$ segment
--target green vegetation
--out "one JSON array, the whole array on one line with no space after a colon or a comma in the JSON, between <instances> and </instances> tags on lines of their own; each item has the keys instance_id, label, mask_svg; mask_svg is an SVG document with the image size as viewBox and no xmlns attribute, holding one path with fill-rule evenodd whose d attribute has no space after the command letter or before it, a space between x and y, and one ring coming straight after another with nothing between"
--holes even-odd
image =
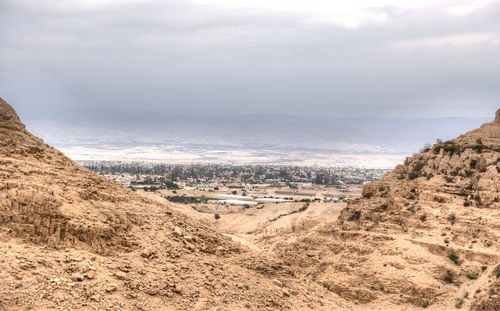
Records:
<instances>
[{"instance_id":1,"label":"green vegetation","mask_svg":"<svg viewBox=\"0 0 500 311\"><path fill-rule=\"evenodd\" d=\"M442 148L444 151L445 152L452 153L459 152L461 148L452 141L447 141L443 143L441 140L438 140L436 144L433 148L433 152L436 154L438 154Z\"/></svg>"},{"instance_id":2,"label":"green vegetation","mask_svg":"<svg viewBox=\"0 0 500 311\"><path fill-rule=\"evenodd\" d=\"M220 216L217 212L216 214L215 212L214 217L216 220L220 219Z\"/></svg>"},{"instance_id":3,"label":"green vegetation","mask_svg":"<svg viewBox=\"0 0 500 311\"><path fill-rule=\"evenodd\" d=\"M445 203L446 201L446 199L444 197L436 195L436 196L433 197L433 200L436 202L441 203Z\"/></svg>"},{"instance_id":4,"label":"green vegetation","mask_svg":"<svg viewBox=\"0 0 500 311\"><path fill-rule=\"evenodd\" d=\"M493 275L497 277L495 278L500 278L500 265L498 265L494 268L493 273Z\"/></svg>"},{"instance_id":5,"label":"green vegetation","mask_svg":"<svg viewBox=\"0 0 500 311\"><path fill-rule=\"evenodd\" d=\"M408 178L412 180L421 176L421 171L424 166L424 163L420 161L419 161L408 174Z\"/></svg>"},{"instance_id":6,"label":"green vegetation","mask_svg":"<svg viewBox=\"0 0 500 311\"><path fill-rule=\"evenodd\" d=\"M454 249L450 249L447 254L447 257L453 262L458 265L460 265L462 261L460 259L458 254Z\"/></svg>"},{"instance_id":7,"label":"green vegetation","mask_svg":"<svg viewBox=\"0 0 500 311\"><path fill-rule=\"evenodd\" d=\"M426 143L422 149L420 151L421 153L430 151L432 148L430 144L428 143Z\"/></svg>"},{"instance_id":8,"label":"green vegetation","mask_svg":"<svg viewBox=\"0 0 500 311\"><path fill-rule=\"evenodd\" d=\"M184 196L179 196L175 195L177 196L167 196L165 197L168 201L176 203L189 204L198 203L198 200L195 199L197 198Z\"/></svg>"},{"instance_id":9,"label":"green vegetation","mask_svg":"<svg viewBox=\"0 0 500 311\"><path fill-rule=\"evenodd\" d=\"M177 203L188 204L192 204L205 203L209 200L217 200L213 198L208 198L204 196L200 197L185 196L181 196L177 195L175 196L165 196L165 200L166 199L171 202Z\"/></svg>"},{"instance_id":10,"label":"green vegetation","mask_svg":"<svg viewBox=\"0 0 500 311\"><path fill-rule=\"evenodd\" d=\"M462 298L456 298L455 303L455 307L458 309L460 309L462 306L464 302L464 299Z\"/></svg>"},{"instance_id":11,"label":"green vegetation","mask_svg":"<svg viewBox=\"0 0 500 311\"><path fill-rule=\"evenodd\" d=\"M479 277L479 273L475 272L470 272L466 275L470 280L474 280L478 278Z\"/></svg>"},{"instance_id":12,"label":"green vegetation","mask_svg":"<svg viewBox=\"0 0 500 311\"><path fill-rule=\"evenodd\" d=\"M456 220L456 216L455 214L451 214L446 218L453 224L454 224Z\"/></svg>"},{"instance_id":13,"label":"green vegetation","mask_svg":"<svg viewBox=\"0 0 500 311\"><path fill-rule=\"evenodd\" d=\"M346 184L361 184L378 180L386 170L378 169L340 168L325 168L272 165L229 165L181 164L177 165L165 164L136 163L124 164L114 164L103 162L84 166L101 175L108 175L126 177L130 178L132 186L136 187L143 186L154 186L174 190L183 183L188 187L204 186L203 188L210 187L216 191L221 190L221 186L237 189L241 189L244 184L268 184L276 182L281 186L288 185L292 188L300 188L303 183L319 184L341 188Z\"/></svg>"},{"instance_id":14,"label":"green vegetation","mask_svg":"<svg viewBox=\"0 0 500 311\"><path fill-rule=\"evenodd\" d=\"M165 181L165 183L164 183L167 188L167 189L172 190L176 190L180 189L179 185L176 184L176 183L169 181Z\"/></svg>"},{"instance_id":15,"label":"green vegetation","mask_svg":"<svg viewBox=\"0 0 500 311\"><path fill-rule=\"evenodd\" d=\"M476 141L476 145L475 145L471 148L479 153L482 153L483 149L485 149L485 147L482 142L480 138L479 137Z\"/></svg>"},{"instance_id":16,"label":"green vegetation","mask_svg":"<svg viewBox=\"0 0 500 311\"><path fill-rule=\"evenodd\" d=\"M419 161L415 166L413 169L415 171L420 172L421 168L422 169L424 165L424 163Z\"/></svg>"}]
</instances>

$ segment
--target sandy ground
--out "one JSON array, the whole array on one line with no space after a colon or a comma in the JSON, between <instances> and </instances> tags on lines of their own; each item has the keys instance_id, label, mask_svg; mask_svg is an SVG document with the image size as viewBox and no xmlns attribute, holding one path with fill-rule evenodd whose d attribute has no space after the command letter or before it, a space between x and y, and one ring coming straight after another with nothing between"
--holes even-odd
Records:
<instances>
[{"instance_id":1,"label":"sandy ground","mask_svg":"<svg viewBox=\"0 0 500 311\"><path fill-rule=\"evenodd\" d=\"M314 201L310 203L302 202L269 203L248 208L241 206L217 204L215 200L205 203L193 204L169 203L172 208L188 216L196 219L242 244L255 250L269 250L278 245L295 241L298 237L311 230L321 223L328 222L334 222L342 209L347 205L344 203L324 202L324 198L328 199L333 196L337 197L341 195L347 198L360 197L362 187L358 185L350 185L347 192L340 191L333 187L319 187L312 189L295 190L300 194L309 194L292 197L297 200L307 199L322 198L319 202ZM161 203L168 202L163 196L180 195L199 197L213 197L218 194L225 194L230 193L235 189L223 189L219 191L191 190L180 189L175 191L163 190L152 192L136 191L141 195ZM293 191L285 188L267 188L267 189L247 192L248 195L256 196L291 197L291 195L276 193ZM220 215L219 220L214 217L215 213ZM242 194L240 189L237 194Z\"/></svg>"}]
</instances>

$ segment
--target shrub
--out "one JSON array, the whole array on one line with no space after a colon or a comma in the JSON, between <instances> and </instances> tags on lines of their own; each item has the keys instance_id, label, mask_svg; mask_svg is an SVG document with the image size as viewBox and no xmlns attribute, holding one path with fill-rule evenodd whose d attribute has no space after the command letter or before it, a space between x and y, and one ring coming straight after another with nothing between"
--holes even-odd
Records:
<instances>
[{"instance_id":1,"label":"shrub","mask_svg":"<svg viewBox=\"0 0 500 311\"><path fill-rule=\"evenodd\" d=\"M438 196L437 195L433 197L433 200L436 202L441 203L445 203L445 201L446 201L444 197Z\"/></svg>"},{"instance_id":2,"label":"shrub","mask_svg":"<svg viewBox=\"0 0 500 311\"><path fill-rule=\"evenodd\" d=\"M420 172L424 165L424 163L419 161L415 166L413 169L414 171L419 172Z\"/></svg>"},{"instance_id":3,"label":"shrub","mask_svg":"<svg viewBox=\"0 0 500 311\"><path fill-rule=\"evenodd\" d=\"M442 276L442 280L446 282L447 283L455 283L457 279L458 276L457 275L454 271L450 270L447 270Z\"/></svg>"},{"instance_id":4,"label":"shrub","mask_svg":"<svg viewBox=\"0 0 500 311\"><path fill-rule=\"evenodd\" d=\"M453 224L454 224L456 220L456 216L455 214L451 214L446 218Z\"/></svg>"},{"instance_id":5,"label":"shrub","mask_svg":"<svg viewBox=\"0 0 500 311\"><path fill-rule=\"evenodd\" d=\"M412 180L420 176L421 175L421 171L424 166L424 163L420 161L419 161L408 174L408 178Z\"/></svg>"},{"instance_id":6,"label":"shrub","mask_svg":"<svg viewBox=\"0 0 500 311\"><path fill-rule=\"evenodd\" d=\"M476 272L469 272L468 274L467 272L467 276L470 280L474 280L478 278L479 276L480 275Z\"/></svg>"},{"instance_id":7,"label":"shrub","mask_svg":"<svg viewBox=\"0 0 500 311\"><path fill-rule=\"evenodd\" d=\"M461 261L458 254L454 249L450 249L447 254L447 257L453 262L458 265L462 262Z\"/></svg>"},{"instance_id":8,"label":"shrub","mask_svg":"<svg viewBox=\"0 0 500 311\"><path fill-rule=\"evenodd\" d=\"M467 177L471 177L473 175L473 171L469 170L466 169L465 172L465 176Z\"/></svg>"},{"instance_id":9,"label":"shrub","mask_svg":"<svg viewBox=\"0 0 500 311\"><path fill-rule=\"evenodd\" d=\"M167 189L172 190L172 189L175 190L180 189L179 185L178 185L175 183L170 181L166 181L165 183L165 187L166 185Z\"/></svg>"},{"instance_id":10,"label":"shrub","mask_svg":"<svg viewBox=\"0 0 500 311\"><path fill-rule=\"evenodd\" d=\"M220 216L217 212L216 214L215 212L214 217L216 220L220 219Z\"/></svg>"},{"instance_id":11,"label":"shrub","mask_svg":"<svg viewBox=\"0 0 500 311\"><path fill-rule=\"evenodd\" d=\"M471 160L470 164L470 168L475 168L476 164L477 164L477 160L476 159L472 159L474 160Z\"/></svg>"},{"instance_id":12,"label":"shrub","mask_svg":"<svg viewBox=\"0 0 500 311\"><path fill-rule=\"evenodd\" d=\"M360 219L361 212L360 211L356 211L349 217L348 221L356 221Z\"/></svg>"},{"instance_id":13,"label":"shrub","mask_svg":"<svg viewBox=\"0 0 500 311\"><path fill-rule=\"evenodd\" d=\"M448 141L439 145L438 150L438 151L443 148L444 152L454 153L460 151L460 147L457 145L452 141Z\"/></svg>"},{"instance_id":14,"label":"shrub","mask_svg":"<svg viewBox=\"0 0 500 311\"><path fill-rule=\"evenodd\" d=\"M188 204L197 204L199 200L196 198L195 197L179 196L175 195L177 196L165 196L165 200L166 199L171 202L177 203Z\"/></svg>"},{"instance_id":15,"label":"shrub","mask_svg":"<svg viewBox=\"0 0 500 311\"><path fill-rule=\"evenodd\" d=\"M455 303L455 307L459 309L461 308L464 302L464 299L462 298L456 298Z\"/></svg>"},{"instance_id":16,"label":"shrub","mask_svg":"<svg viewBox=\"0 0 500 311\"><path fill-rule=\"evenodd\" d=\"M476 142L476 145L475 145L471 148L479 153L482 153L483 149L485 149L485 146L483 145L481 140L479 138Z\"/></svg>"},{"instance_id":17,"label":"shrub","mask_svg":"<svg viewBox=\"0 0 500 311\"><path fill-rule=\"evenodd\" d=\"M416 177L420 177L419 176L418 172L417 172L412 171L408 173L408 178L412 180L418 178Z\"/></svg>"},{"instance_id":18,"label":"shrub","mask_svg":"<svg viewBox=\"0 0 500 311\"><path fill-rule=\"evenodd\" d=\"M500 265L498 265L494 268L493 273L493 275L497 277L495 278L500 278Z\"/></svg>"},{"instance_id":19,"label":"shrub","mask_svg":"<svg viewBox=\"0 0 500 311\"><path fill-rule=\"evenodd\" d=\"M431 145L428 143L426 143L422 149L420 151L421 153L430 151L431 149Z\"/></svg>"}]
</instances>

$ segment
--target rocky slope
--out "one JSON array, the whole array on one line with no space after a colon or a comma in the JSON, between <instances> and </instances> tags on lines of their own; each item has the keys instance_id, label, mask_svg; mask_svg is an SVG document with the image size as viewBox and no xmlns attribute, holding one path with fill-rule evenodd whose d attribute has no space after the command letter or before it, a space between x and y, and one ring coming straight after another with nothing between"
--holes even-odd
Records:
<instances>
[{"instance_id":1,"label":"rocky slope","mask_svg":"<svg viewBox=\"0 0 500 311\"><path fill-rule=\"evenodd\" d=\"M0 99L0 280L0 310L14 310L25 308L36 310L60 309L99 310L176 310L303 309L332 309L341 299L299 272L287 267L273 257L255 253L160 203L141 197L117 184L75 164L61 153L27 132L14 111L6 102Z\"/></svg>"},{"instance_id":2,"label":"rocky slope","mask_svg":"<svg viewBox=\"0 0 500 311\"><path fill-rule=\"evenodd\" d=\"M451 141L441 142L411 157L376 183L365 186L362 197L350 201L336 221L322 225L309 234L291 243L275 241L264 252L242 246L162 203L136 194L79 166L41 140L28 133L12 108L0 98L0 281L0 310L73 310L326 310L451 310L457 308L492 311L500 307L500 109L494 121Z\"/></svg>"},{"instance_id":3,"label":"rocky slope","mask_svg":"<svg viewBox=\"0 0 500 311\"><path fill-rule=\"evenodd\" d=\"M365 186L361 198L351 200L335 222L323 226L320 230L281 250L281 257L292 267L300 267L326 288L342 297L371 309L377 308L402 310L424 308L435 310L451 310L457 308L476 310L500 311L500 109L494 121L486 124L451 141L437 143L419 153L407 158L404 164L398 166L379 181Z\"/></svg>"}]
</instances>

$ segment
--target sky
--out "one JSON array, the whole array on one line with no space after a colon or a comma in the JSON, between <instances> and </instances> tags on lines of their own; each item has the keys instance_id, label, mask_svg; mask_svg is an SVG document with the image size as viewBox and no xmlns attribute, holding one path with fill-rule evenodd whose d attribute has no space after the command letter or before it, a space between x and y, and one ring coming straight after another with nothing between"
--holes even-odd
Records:
<instances>
[{"instance_id":1,"label":"sky","mask_svg":"<svg viewBox=\"0 0 500 311\"><path fill-rule=\"evenodd\" d=\"M344 1L322 0L134 0L0 0L0 95L15 108L24 120L47 120L64 122L101 120L147 122L148 118L180 114L270 114L406 118L419 117L462 117L491 118L500 105L500 1L463 0L356 0Z\"/></svg>"}]
</instances>

